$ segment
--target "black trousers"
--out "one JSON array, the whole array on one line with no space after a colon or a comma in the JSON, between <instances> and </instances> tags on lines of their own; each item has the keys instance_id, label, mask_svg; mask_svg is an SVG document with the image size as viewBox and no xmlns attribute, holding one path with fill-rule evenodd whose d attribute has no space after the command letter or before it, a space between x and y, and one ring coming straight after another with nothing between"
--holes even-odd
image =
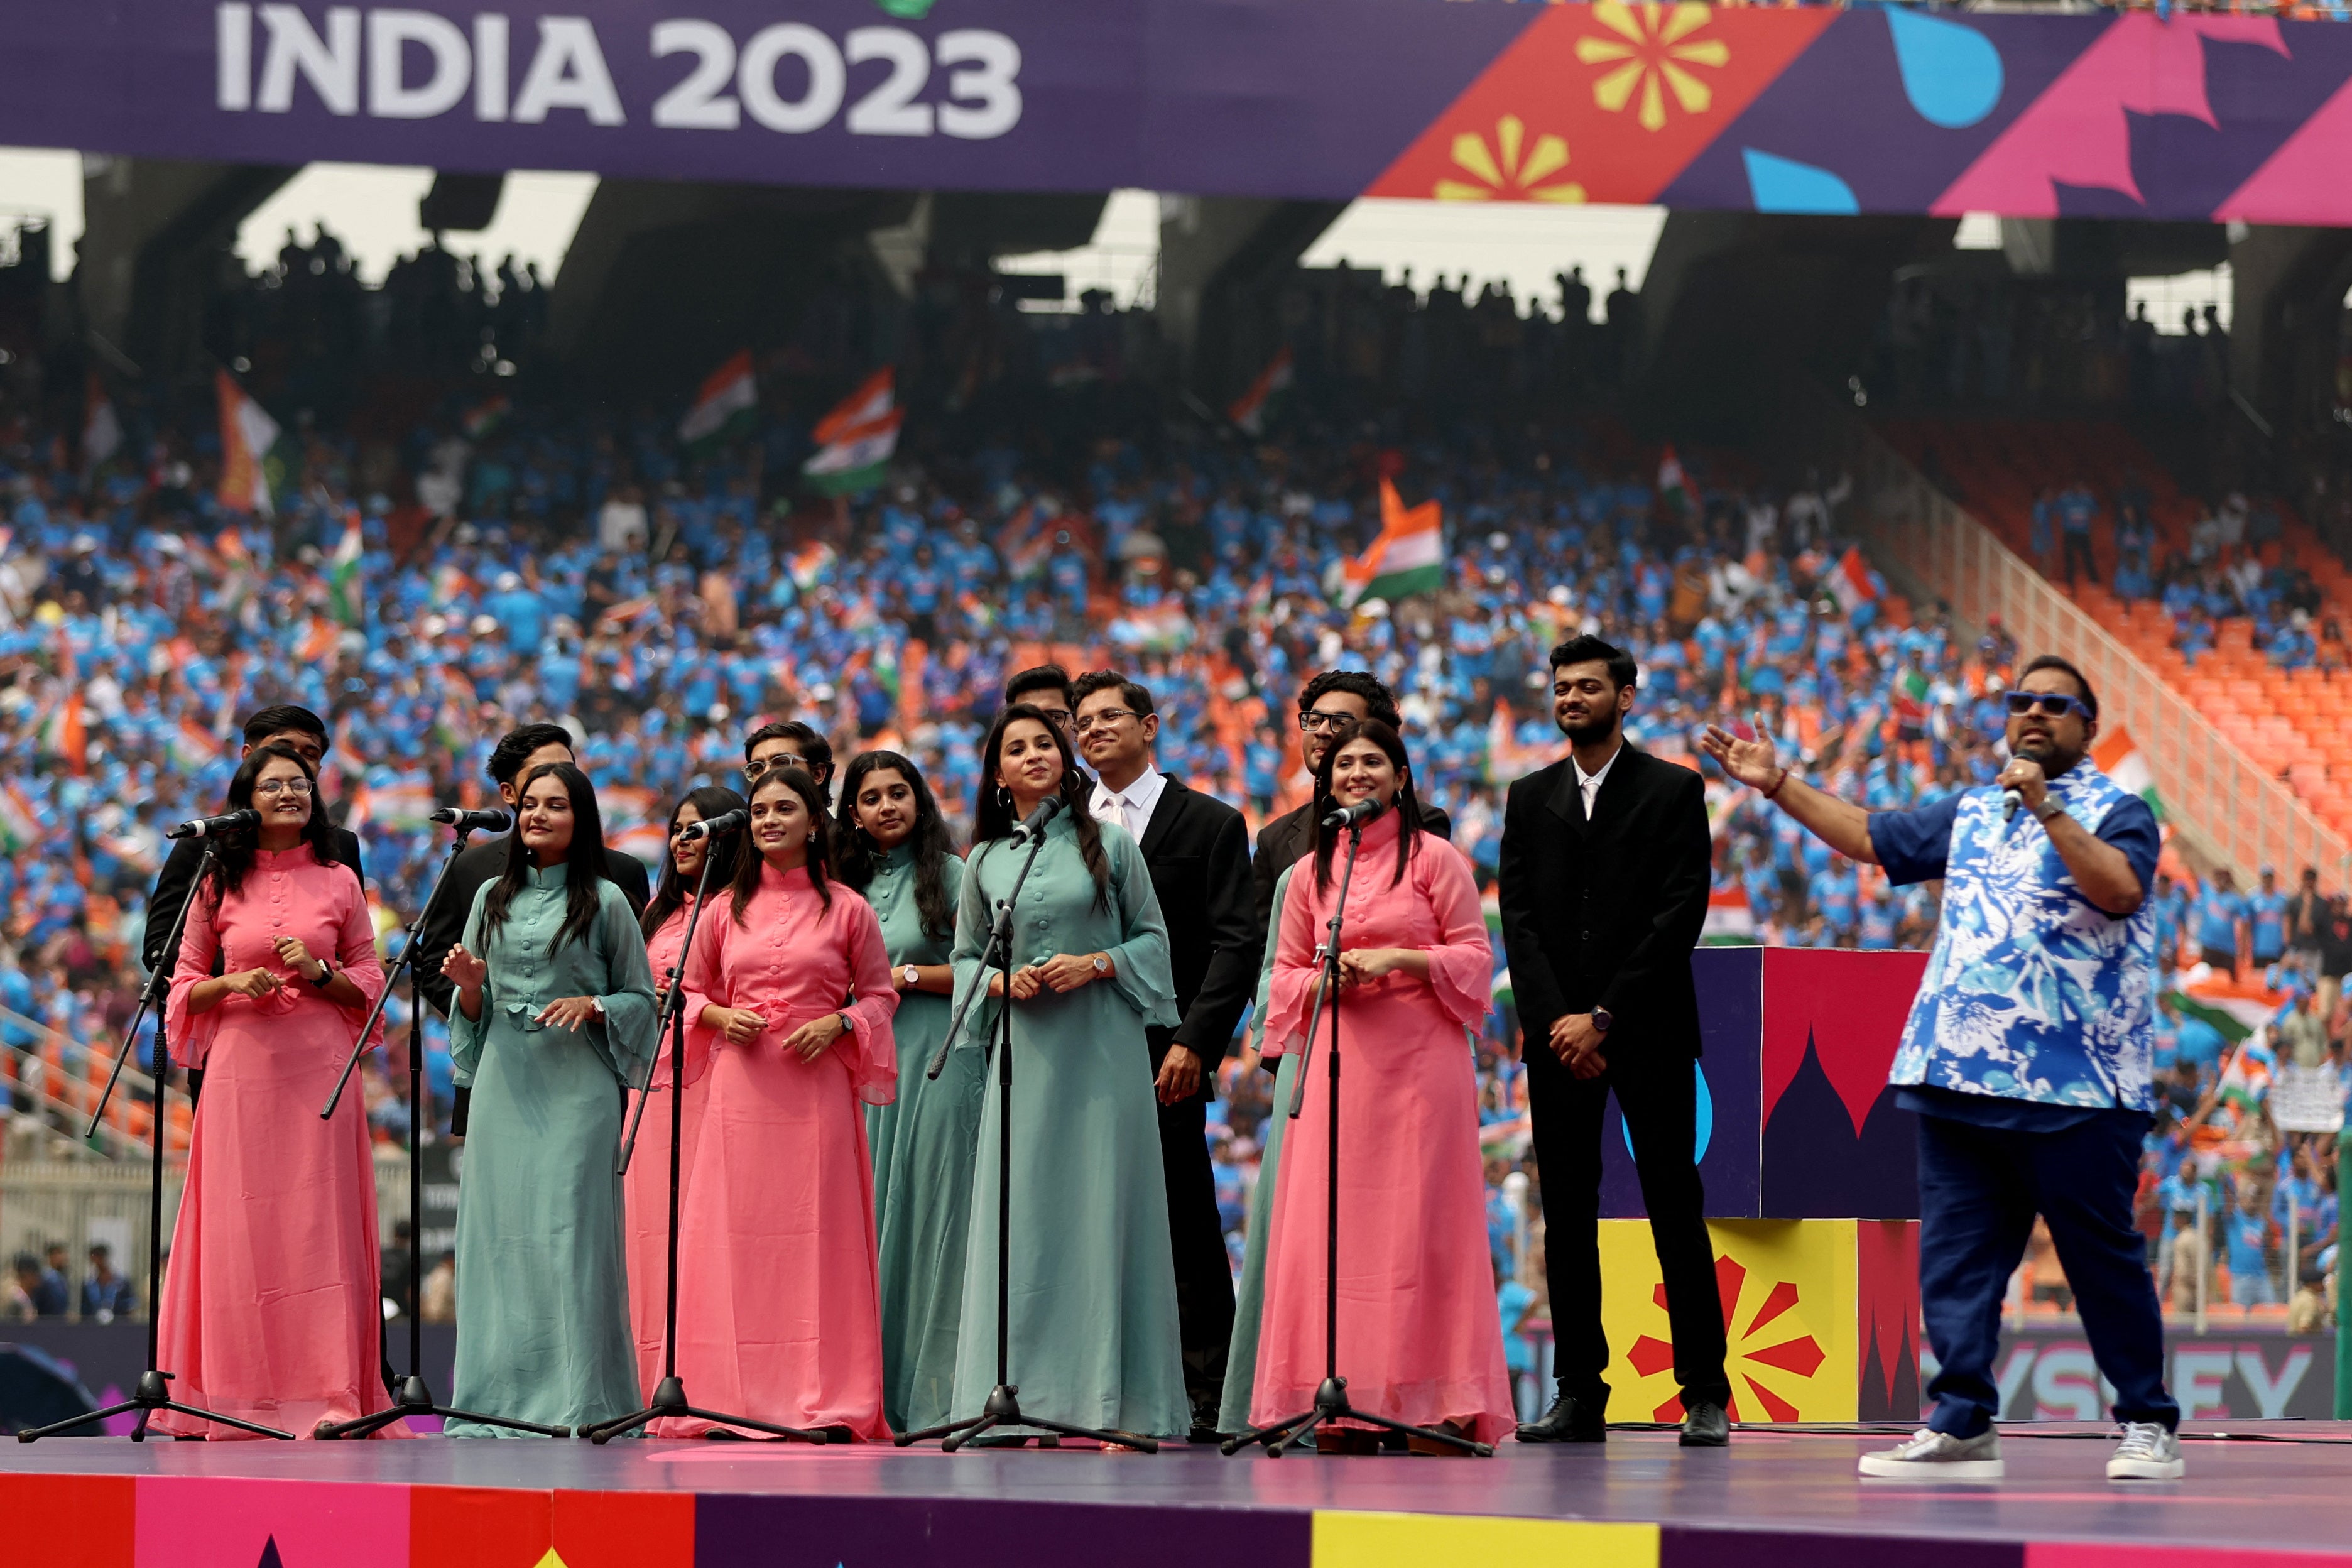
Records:
<instances>
[{"instance_id":1,"label":"black trousers","mask_svg":"<svg viewBox=\"0 0 2352 1568\"><path fill-rule=\"evenodd\" d=\"M1526 1049L1534 1150L1538 1163L1558 1376L1562 1392L1605 1401L1609 1348L1602 1324L1598 1231L1603 1110L1613 1091L1632 1135L1642 1191L1667 1297L1675 1374L1685 1405L1701 1399L1728 1405L1730 1390L1725 1368L1727 1341L1701 1179L1692 1157L1696 1137L1696 1080L1689 1058L1643 1061L1629 1042L1626 1062L1612 1064L1597 1079L1577 1079L1539 1037L1530 1037Z\"/></svg>"},{"instance_id":2,"label":"black trousers","mask_svg":"<svg viewBox=\"0 0 2352 1568\"><path fill-rule=\"evenodd\" d=\"M1213 1168L1205 1138L1206 1099L1197 1096L1172 1106L1160 1105L1158 1114L1176 1281L1185 1384L1193 1409L1213 1427L1222 1398L1235 1310L1231 1265L1223 1242Z\"/></svg>"}]
</instances>

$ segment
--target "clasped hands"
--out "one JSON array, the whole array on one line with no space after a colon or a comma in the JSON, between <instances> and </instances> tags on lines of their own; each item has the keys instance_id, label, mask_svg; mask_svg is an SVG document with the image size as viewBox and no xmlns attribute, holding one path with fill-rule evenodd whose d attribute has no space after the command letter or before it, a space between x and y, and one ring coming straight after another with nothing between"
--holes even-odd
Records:
<instances>
[{"instance_id":1,"label":"clasped hands","mask_svg":"<svg viewBox=\"0 0 2352 1568\"><path fill-rule=\"evenodd\" d=\"M1108 978L1114 970L1097 971L1094 959L1108 955L1063 953L1015 967L1011 973L1012 997L1016 1001L1027 1001L1048 990L1060 994L1073 992L1098 979ZM992 998L1005 994L1005 980L1002 973L991 972L987 994Z\"/></svg>"},{"instance_id":2,"label":"clasped hands","mask_svg":"<svg viewBox=\"0 0 2352 1568\"><path fill-rule=\"evenodd\" d=\"M751 1046L769 1026L765 1017L756 1011L709 1005L703 1008L700 1020L705 1026L718 1031L728 1044L741 1047ZM783 1040L783 1047L803 1061L813 1061L844 1035L848 1028L840 1012L830 1012L800 1026Z\"/></svg>"},{"instance_id":3,"label":"clasped hands","mask_svg":"<svg viewBox=\"0 0 2352 1568\"><path fill-rule=\"evenodd\" d=\"M279 990L285 983L274 971L263 965L219 977L225 992L250 999L261 999ZM296 937L282 936L274 940L277 960L314 984L324 973L324 964L310 954L305 943Z\"/></svg>"},{"instance_id":4,"label":"clasped hands","mask_svg":"<svg viewBox=\"0 0 2352 1568\"><path fill-rule=\"evenodd\" d=\"M1590 1013L1566 1015L1554 1019L1549 1028L1548 1043L1555 1055L1575 1078L1589 1079L1599 1077L1606 1068L1606 1062L1600 1050L1607 1037L1595 1026Z\"/></svg>"}]
</instances>

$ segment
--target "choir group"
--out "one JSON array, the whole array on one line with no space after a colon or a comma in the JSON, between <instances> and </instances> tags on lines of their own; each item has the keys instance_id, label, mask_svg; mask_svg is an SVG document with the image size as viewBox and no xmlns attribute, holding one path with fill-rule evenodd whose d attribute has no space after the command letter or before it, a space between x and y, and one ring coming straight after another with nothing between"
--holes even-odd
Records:
<instances>
[{"instance_id":1,"label":"choir group","mask_svg":"<svg viewBox=\"0 0 2352 1568\"><path fill-rule=\"evenodd\" d=\"M1318 675L1297 705L1315 800L1263 828L1254 858L1240 815L1152 766L1159 716L1139 683L1047 667L1016 675L983 748L981 799L962 858L918 766L895 752L866 752L838 771L824 737L803 724L768 724L747 738L743 792L704 785L677 800L658 879L604 845L595 792L562 728L528 724L501 741L489 768L514 818L511 833L458 854L417 938L419 987L448 1016L465 1142L458 1207L457 1406L572 1429L622 1416L651 1397L668 1352L697 1405L848 1440L878 1440L978 1413L996 1380L1001 1221L1010 1362L1027 1412L1139 1437L1229 1433L1310 1406L1325 1364L1328 1057L1314 1052L1292 1161L1267 1148L1236 1308L1202 1129L1215 1071L1253 998L1265 1066L1279 1068L1277 1133L1322 979L1318 946L1342 889L1335 808L1375 802L1345 902L1339 1335L1357 1406L1492 1443L1514 1419L1486 1237L1472 1052L1494 963L1470 866L1417 796L1393 695L1361 671ZM330 825L316 791L326 727L302 709L257 713L226 806L261 814L200 882L185 845L159 881L151 922L188 909L166 1016L173 1058L205 1079L161 1310L164 1360L189 1404L298 1432L383 1409L374 1179L361 1105L318 1111L383 984L352 836ZM679 1096L677 1331L666 1345L672 1095ZM1018 1070L1000 1151L1000 1077L984 1064L1006 1012ZM997 907L1017 886L1009 969L982 963ZM667 1416L656 1436L748 1436L719 1422ZM625 1176L614 1160L637 1092L652 1096ZM659 1019L675 983L685 1026L677 1070ZM240 1436L215 1424L168 1416L153 1428L183 1436ZM964 1017L940 1074L925 1076L961 1005ZM701 838L685 830L740 814L741 826ZM1000 1216L996 1171L1008 1154L1010 1209Z\"/></svg>"}]
</instances>

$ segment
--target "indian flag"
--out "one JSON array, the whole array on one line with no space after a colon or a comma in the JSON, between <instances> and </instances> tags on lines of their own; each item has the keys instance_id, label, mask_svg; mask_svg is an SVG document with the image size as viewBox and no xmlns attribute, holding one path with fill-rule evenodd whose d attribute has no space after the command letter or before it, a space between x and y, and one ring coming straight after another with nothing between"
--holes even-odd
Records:
<instances>
[{"instance_id":1,"label":"indian flag","mask_svg":"<svg viewBox=\"0 0 2352 1568\"><path fill-rule=\"evenodd\" d=\"M23 854L37 847L47 836L32 803L15 782L0 784L0 848L12 855Z\"/></svg>"},{"instance_id":2,"label":"indian flag","mask_svg":"<svg viewBox=\"0 0 2352 1568\"><path fill-rule=\"evenodd\" d=\"M1254 379L1248 389L1228 407L1228 416L1237 426L1253 437L1262 434L1270 405L1276 396L1291 386L1295 378L1293 355L1290 348L1285 345Z\"/></svg>"},{"instance_id":3,"label":"indian flag","mask_svg":"<svg viewBox=\"0 0 2352 1568\"><path fill-rule=\"evenodd\" d=\"M1106 631L1110 641L1120 647L1140 651L1167 652L1189 647L1194 638L1194 629L1181 598L1171 595L1150 605L1140 607L1111 622Z\"/></svg>"},{"instance_id":4,"label":"indian flag","mask_svg":"<svg viewBox=\"0 0 2352 1568\"><path fill-rule=\"evenodd\" d=\"M757 390L751 353L747 348L730 358L707 379L677 429L680 439L691 447L709 445L723 437L737 422L757 407Z\"/></svg>"},{"instance_id":5,"label":"indian flag","mask_svg":"<svg viewBox=\"0 0 2352 1568\"><path fill-rule=\"evenodd\" d=\"M268 517L274 511L266 460L281 435L279 425L224 371L216 371L216 393L221 427L222 464L218 491L219 503L234 511Z\"/></svg>"},{"instance_id":6,"label":"indian flag","mask_svg":"<svg viewBox=\"0 0 2352 1568\"><path fill-rule=\"evenodd\" d=\"M192 715L184 715L169 739L169 748L174 764L184 773L196 773L221 758L223 748L220 739L205 728Z\"/></svg>"},{"instance_id":7,"label":"indian flag","mask_svg":"<svg viewBox=\"0 0 2352 1568\"><path fill-rule=\"evenodd\" d=\"M803 591L812 588L827 578L835 563L837 553L831 545L823 542L815 542L788 558L788 574L797 588Z\"/></svg>"},{"instance_id":8,"label":"indian flag","mask_svg":"<svg viewBox=\"0 0 2352 1568\"><path fill-rule=\"evenodd\" d=\"M300 639L296 647L296 657L303 664L315 665L323 661L335 650L341 634L336 623L314 613L309 618Z\"/></svg>"},{"instance_id":9,"label":"indian flag","mask_svg":"<svg viewBox=\"0 0 2352 1568\"><path fill-rule=\"evenodd\" d=\"M429 816L437 805L428 777L422 773L398 773L366 787L370 821L395 829L415 829L429 826Z\"/></svg>"},{"instance_id":10,"label":"indian flag","mask_svg":"<svg viewBox=\"0 0 2352 1568\"><path fill-rule=\"evenodd\" d=\"M1664 448L1658 474L1657 486L1660 500L1672 516L1686 519L1696 516L1697 509L1682 465L1673 447L1669 445Z\"/></svg>"},{"instance_id":11,"label":"indian flag","mask_svg":"<svg viewBox=\"0 0 2352 1568\"><path fill-rule=\"evenodd\" d=\"M1845 614L1852 616L1864 605L1875 601L1881 595L1883 588L1858 547L1850 547L1827 574L1825 586Z\"/></svg>"},{"instance_id":12,"label":"indian flag","mask_svg":"<svg viewBox=\"0 0 2352 1568\"><path fill-rule=\"evenodd\" d=\"M2127 730L2118 722L2113 729L2104 731L2092 748L2093 763L2122 789L2145 800L2160 822L2165 819L2165 812L2147 761Z\"/></svg>"},{"instance_id":13,"label":"indian flag","mask_svg":"<svg viewBox=\"0 0 2352 1568\"><path fill-rule=\"evenodd\" d=\"M1710 891L1702 933L1702 942L1738 944L1752 939L1755 931L1753 913L1744 889L1737 884Z\"/></svg>"},{"instance_id":14,"label":"indian flag","mask_svg":"<svg viewBox=\"0 0 2352 1568\"><path fill-rule=\"evenodd\" d=\"M363 546L363 533L360 512L355 507L347 511L343 533L330 561L330 603L334 620L346 627L357 627L363 618L360 573Z\"/></svg>"},{"instance_id":15,"label":"indian flag","mask_svg":"<svg viewBox=\"0 0 2352 1568\"><path fill-rule=\"evenodd\" d=\"M88 771L88 743L84 700L79 689L70 690L52 706L43 728L43 752L61 760L72 774L80 775Z\"/></svg>"},{"instance_id":16,"label":"indian flag","mask_svg":"<svg viewBox=\"0 0 2352 1568\"><path fill-rule=\"evenodd\" d=\"M1383 479L1381 489L1382 531L1362 555L1344 563L1340 602L1349 609L1370 598L1392 602L1414 594L1433 592L1444 586L1445 558L1440 504L1433 500L1407 510L1391 481Z\"/></svg>"},{"instance_id":17,"label":"indian flag","mask_svg":"<svg viewBox=\"0 0 2352 1568\"><path fill-rule=\"evenodd\" d=\"M903 415L894 405L895 370L887 366L871 376L817 425L812 435L821 449L804 464L803 472L814 489L829 495L845 495L870 489L880 484L896 447Z\"/></svg>"},{"instance_id":18,"label":"indian flag","mask_svg":"<svg viewBox=\"0 0 2352 1568\"><path fill-rule=\"evenodd\" d=\"M462 427L468 439L479 440L490 434L505 418L510 410L510 400L503 395L498 395L467 411L462 419Z\"/></svg>"}]
</instances>

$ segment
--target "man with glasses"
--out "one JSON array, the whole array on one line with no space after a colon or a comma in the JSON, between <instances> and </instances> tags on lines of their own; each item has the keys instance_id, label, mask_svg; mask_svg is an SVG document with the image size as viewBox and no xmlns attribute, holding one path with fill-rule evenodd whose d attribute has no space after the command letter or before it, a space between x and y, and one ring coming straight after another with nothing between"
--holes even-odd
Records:
<instances>
[{"instance_id":1,"label":"man with glasses","mask_svg":"<svg viewBox=\"0 0 2352 1568\"><path fill-rule=\"evenodd\" d=\"M1364 670L1325 670L1309 680L1297 700L1302 763L1310 773L1318 766L1335 729L1344 721L1376 718L1402 732L1402 721L1395 697L1385 684ZM1310 801L1266 823L1258 833L1252 868L1257 929L1265 931L1280 874L1314 847L1317 821L1314 803ZM1424 800L1422 804L1423 830L1450 840L1451 821L1444 811Z\"/></svg>"},{"instance_id":2,"label":"man with glasses","mask_svg":"<svg viewBox=\"0 0 2352 1568\"><path fill-rule=\"evenodd\" d=\"M1040 710L1067 738L1071 736L1076 700L1074 684L1066 670L1058 664L1050 663L1023 669L1008 679L1003 689L1004 707L1025 703Z\"/></svg>"},{"instance_id":3,"label":"man with glasses","mask_svg":"<svg viewBox=\"0 0 2352 1568\"><path fill-rule=\"evenodd\" d=\"M2039 1213L2047 1224L2124 1436L2106 1465L2111 1480L2179 1479L2179 1406L2165 1389L2161 1316L2133 1210L2142 1147L2157 1102L2152 1076L2156 961L2152 889L2160 840L2152 810L2088 760L2099 708L2087 680L2067 661L2047 654L2032 660L2005 700L2010 761L1991 785L1960 792L1917 810L1871 812L1813 788L1780 763L1769 738L1740 739L1710 725L1703 747L1730 777L1755 789L1843 855L1882 866L1894 884L1945 879L1937 938L1891 1074L1902 1106L1917 1113L1921 1295L1927 1334L1939 1362L1929 1423L1908 1442L1861 1459L1863 1475L1977 1480L2000 1477L1995 1360L2003 1297Z\"/></svg>"},{"instance_id":4,"label":"man with glasses","mask_svg":"<svg viewBox=\"0 0 2352 1568\"><path fill-rule=\"evenodd\" d=\"M803 721L791 721L764 724L745 738L743 772L747 793L768 770L776 767L797 764L808 772L818 786L821 801L829 808L835 767L831 745L820 731Z\"/></svg>"},{"instance_id":5,"label":"man with glasses","mask_svg":"<svg viewBox=\"0 0 2352 1568\"><path fill-rule=\"evenodd\" d=\"M1157 770L1154 748L1160 723L1149 689L1112 671L1094 671L1076 680L1073 726L1079 750L1097 774L1089 809L1096 820L1122 826L1140 847L1169 933L1172 987L1180 1021L1177 1026L1147 1028L1153 1066L1192 1441L1214 1442L1234 1314L1234 1297L1206 1136L1206 1109L1214 1089L1214 1068L1230 1051L1256 982L1259 929L1252 910L1248 833L1239 811Z\"/></svg>"}]
</instances>

